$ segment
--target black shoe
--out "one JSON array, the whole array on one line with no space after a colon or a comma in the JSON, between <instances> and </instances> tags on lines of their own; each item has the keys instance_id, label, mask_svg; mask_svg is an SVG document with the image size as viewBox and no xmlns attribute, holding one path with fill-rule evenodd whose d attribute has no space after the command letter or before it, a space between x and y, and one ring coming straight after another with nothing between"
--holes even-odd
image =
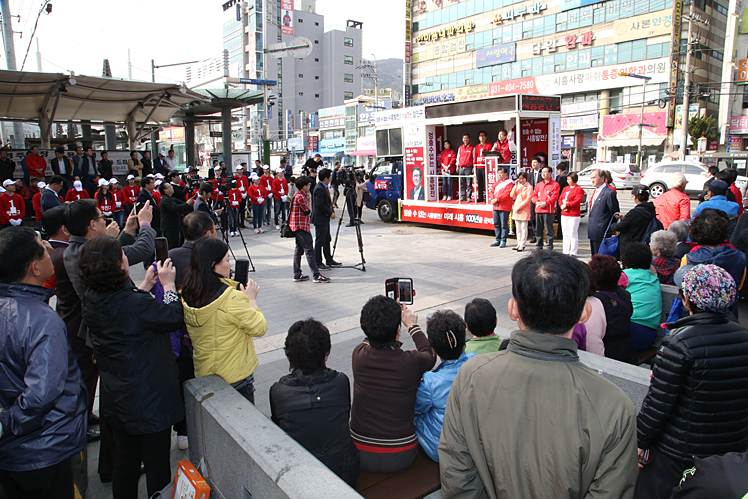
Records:
<instances>
[{"instance_id":1,"label":"black shoe","mask_svg":"<svg viewBox=\"0 0 748 499\"><path fill-rule=\"evenodd\" d=\"M101 435L100 431L92 429L88 429L87 432L87 439L88 443L91 443L97 441L101 439Z\"/></svg>"},{"instance_id":2,"label":"black shoe","mask_svg":"<svg viewBox=\"0 0 748 499\"><path fill-rule=\"evenodd\" d=\"M308 280L309 280L309 276L305 275L301 275L299 276L294 276L293 281L296 282L302 282Z\"/></svg>"},{"instance_id":3,"label":"black shoe","mask_svg":"<svg viewBox=\"0 0 748 499\"><path fill-rule=\"evenodd\" d=\"M88 425L90 426L99 425L100 423L100 418L94 414L90 413L88 419Z\"/></svg>"},{"instance_id":4,"label":"black shoe","mask_svg":"<svg viewBox=\"0 0 748 499\"><path fill-rule=\"evenodd\" d=\"M349 222L349 223L344 226L346 227L353 227L356 225L352 222Z\"/></svg>"},{"instance_id":5,"label":"black shoe","mask_svg":"<svg viewBox=\"0 0 748 499\"><path fill-rule=\"evenodd\" d=\"M537 240L534 236L532 239L528 241L528 244L536 244L537 242Z\"/></svg>"},{"instance_id":6,"label":"black shoe","mask_svg":"<svg viewBox=\"0 0 748 499\"><path fill-rule=\"evenodd\" d=\"M323 270L328 270L332 268L326 264L320 263L318 264L317 265L318 269Z\"/></svg>"},{"instance_id":7,"label":"black shoe","mask_svg":"<svg viewBox=\"0 0 748 499\"><path fill-rule=\"evenodd\" d=\"M112 476L110 475L100 475L100 481L103 483L111 483L112 481Z\"/></svg>"},{"instance_id":8,"label":"black shoe","mask_svg":"<svg viewBox=\"0 0 748 499\"><path fill-rule=\"evenodd\" d=\"M360 224L364 224L365 222L361 220L359 220L358 223Z\"/></svg>"},{"instance_id":9,"label":"black shoe","mask_svg":"<svg viewBox=\"0 0 748 499\"><path fill-rule=\"evenodd\" d=\"M334 261L331 261L326 264L326 265L330 267L341 267L342 265L342 263Z\"/></svg>"}]
</instances>

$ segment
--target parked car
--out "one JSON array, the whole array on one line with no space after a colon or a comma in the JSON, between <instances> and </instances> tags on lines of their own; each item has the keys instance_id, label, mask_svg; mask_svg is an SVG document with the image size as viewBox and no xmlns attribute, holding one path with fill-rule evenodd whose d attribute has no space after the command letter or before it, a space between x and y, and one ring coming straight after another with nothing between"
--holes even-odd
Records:
<instances>
[{"instance_id":1,"label":"parked car","mask_svg":"<svg viewBox=\"0 0 748 499\"><path fill-rule=\"evenodd\" d=\"M603 169L611 172L616 189L631 189L640 183L641 175L639 166L635 164L623 163L598 163L589 166L578 173L579 178L578 185L585 189L592 189L592 184L590 180L591 172L596 169Z\"/></svg>"}]
</instances>

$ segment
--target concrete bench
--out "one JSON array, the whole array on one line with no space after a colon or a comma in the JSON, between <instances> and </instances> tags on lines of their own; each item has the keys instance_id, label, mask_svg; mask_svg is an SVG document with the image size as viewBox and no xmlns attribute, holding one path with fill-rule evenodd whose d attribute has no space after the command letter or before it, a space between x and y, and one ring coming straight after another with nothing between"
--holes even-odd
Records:
<instances>
[{"instance_id":1,"label":"concrete bench","mask_svg":"<svg viewBox=\"0 0 748 499\"><path fill-rule=\"evenodd\" d=\"M662 312L661 314L660 323L664 323L666 322L672 306L672 300L678 298L678 289L676 286L672 285L661 284L661 290ZM658 329L658 336L654 345L649 349L636 353L636 356L639 362L639 365L646 364L651 365L652 360L654 359L664 336L668 332L660 326Z\"/></svg>"},{"instance_id":2,"label":"concrete bench","mask_svg":"<svg viewBox=\"0 0 748 499\"><path fill-rule=\"evenodd\" d=\"M440 480L439 465L428 457L423 450L419 448L418 455L412 464L403 471L395 473L383 473L361 472L356 487L357 491L366 499L420 499L440 489Z\"/></svg>"}]
</instances>

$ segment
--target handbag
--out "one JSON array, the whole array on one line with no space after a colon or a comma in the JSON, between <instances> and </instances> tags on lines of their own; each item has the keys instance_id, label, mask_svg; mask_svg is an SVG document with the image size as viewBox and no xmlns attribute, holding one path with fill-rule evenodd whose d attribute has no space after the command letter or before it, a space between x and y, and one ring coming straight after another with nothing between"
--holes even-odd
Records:
<instances>
[{"instance_id":1,"label":"handbag","mask_svg":"<svg viewBox=\"0 0 748 499\"><path fill-rule=\"evenodd\" d=\"M288 219L281 225L280 234L280 238L295 238L295 231L291 230L290 225L290 221L293 205L293 198L292 198L288 214Z\"/></svg>"},{"instance_id":2,"label":"handbag","mask_svg":"<svg viewBox=\"0 0 748 499\"><path fill-rule=\"evenodd\" d=\"M619 235L615 235L610 237L602 239L598 253L602 255L612 256L617 258L619 241ZM615 217L612 217L606 230L605 233L606 235L608 231L612 222Z\"/></svg>"},{"instance_id":3,"label":"handbag","mask_svg":"<svg viewBox=\"0 0 748 499\"><path fill-rule=\"evenodd\" d=\"M362 201L365 203L371 201L371 195L369 191L367 190L365 190L362 194Z\"/></svg>"}]
</instances>

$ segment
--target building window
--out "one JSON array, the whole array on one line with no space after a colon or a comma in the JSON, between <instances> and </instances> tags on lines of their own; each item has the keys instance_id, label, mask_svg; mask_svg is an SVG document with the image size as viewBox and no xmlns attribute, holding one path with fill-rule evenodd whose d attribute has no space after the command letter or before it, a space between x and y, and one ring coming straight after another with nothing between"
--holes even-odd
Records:
<instances>
[{"instance_id":1,"label":"building window","mask_svg":"<svg viewBox=\"0 0 748 499\"><path fill-rule=\"evenodd\" d=\"M315 22L315 26L319 26L319 22Z\"/></svg>"},{"instance_id":2,"label":"building window","mask_svg":"<svg viewBox=\"0 0 748 499\"><path fill-rule=\"evenodd\" d=\"M349 65L353 65L353 58L352 56L344 55L344 63Z\"/></svg>"},{"instance_id":3,"label":"building window","mask_svg":"<svg viewBox=\"0 0 748 499\"><path fill-rule=\"evenodd\" d=\"M353 92L347 91L345 91L344 94L344 99L347 100L352 99L353 97Z\"/></svg>"},{"instance_id":4,"label":"building window","mask_svg":"<svg viewBox=\"0 0 748 499\"><path fill-rule=\"evenodd\" d=\"M302 19L298 19L297 22L299 23L303 23L303 20Z\"/></svg>"},{"instance_id":5,"label":"building window","mask_svg":"<svg viewBox=\"0 0 748 499\"><path fill-rule=\"evenodd\" d=\"M315 45L316 44L319 44L319 41L318 40L314 40Z\"/></svg>"},{"instance_id":6,"label":"building window","mask_svg":"<svg viewBox=\"0 0 748 499\"><path fill-rule=\"evenodd\" d=\"M321 96L319 94L315 94L315 98L319 98Z\"/></svg>"},{"instance_id":7,"label":"building window","mask_svg":"<svg viewBox=\"0 0 748 499\"><path fill-rule=\"evenodd\" d=\"M300 93L297 95L302 96L304 95L303 92L298 92Z\"/></svg>"},{"instance_id":8,"label":"building window","mask_svg":"<svg viewBox=\"0 0 748 499\"><path fill-rule=\"evenodd\" d=\"M349 47L353 47L354 45L354 40L351 38L344 37L344 45Z\"/></svg>"},{"instance_id":9,"label":"building window","mask_svg":"<svg viewBox=\"0 0 748 499\"><path fill-rule=\"evenodd\" d=\"M317 75L315 75L315 80L319 80L320 77Z\"/></svg>"},{"instance_id":10,"label":"building window","mask_svg":"<svg viewBox=\"0 0 748 499\"><path fill-rule=\"evenodd\" d=\"M354 79L352 74L344 74L344 82L349 83L353 83Z\"/></svg>"},{"instance_id":11,"label":"building window","mask_svg":"<svg viewBox=\"0 0 748 499\"><path fill-rule=\"evenodd\" d=\"M314 61L315 62L319 62L319 58L315 58Z\"/></svg>"},{"instance_id":12,"label":"building window","mask_svg":"<svg viewBox=\"0 0 748 499\"><path fill-rule=\"evenodd\" d=\"M299 74L298 76L299 78L303 78L305 76L303 74Z\"/></svg>"}]
</instances>

